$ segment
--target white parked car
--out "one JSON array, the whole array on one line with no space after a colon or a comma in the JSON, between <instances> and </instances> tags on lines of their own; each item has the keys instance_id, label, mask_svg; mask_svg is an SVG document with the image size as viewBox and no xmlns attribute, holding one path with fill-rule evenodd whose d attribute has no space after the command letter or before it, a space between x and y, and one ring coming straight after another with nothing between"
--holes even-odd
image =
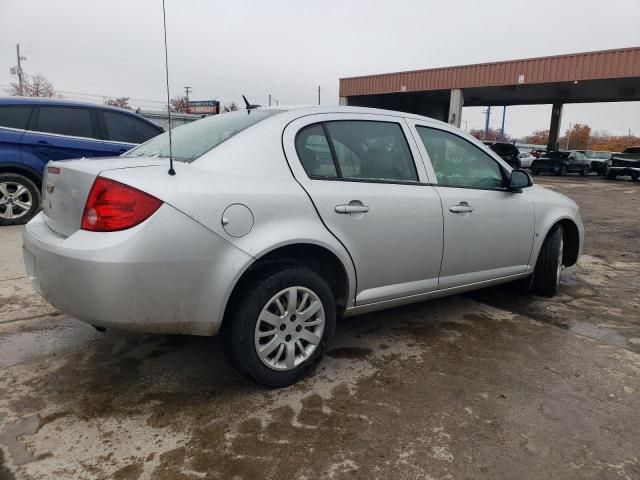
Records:
<instances>
[{"instance_id":1,"label":"white parked car","mask_svg":"<svg viewBox=\"0 0 640 480\"><path fill-rule=\"evenodd\" d=\"M521 168L530 168L531 164L536 158L535 156L528 152L523 152L519 154L519 157Z\"/></svg>"},{"instance_id":2,"label":"white parked car","mask_svg":"<svg viewBox=\"0 0 640 480\"><path fill-rule=\"evenodd\" d=\"M527 172L514 170L482 143L451 126L429 118L397 112L351 107L317 107L297 109L254 109L213 116L173 130L172 141L175 175L168 174L170 144L167 132L118 158L49 162L44 180L43 210L27 225L24 240L25 266L36 289L58 309L95 326L151 332L208 335L222 333L233 363L262 384L287 385L299 380L318 362L334 330L336 319L521 279L538 294L553 295L559 290L561 267L575 264L583 246L583 228L578 206L566 197L533 185Z\"/></svg>"}]
</instances>

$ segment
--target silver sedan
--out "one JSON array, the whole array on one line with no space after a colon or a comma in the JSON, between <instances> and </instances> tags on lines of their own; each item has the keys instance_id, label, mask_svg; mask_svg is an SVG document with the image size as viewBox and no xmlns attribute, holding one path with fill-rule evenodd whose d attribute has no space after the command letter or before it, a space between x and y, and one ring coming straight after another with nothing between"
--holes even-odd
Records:
<instances>
[{"instance_id":1,"label":"silver sedan","mask_svg":"<svg viewBox=\"0 0 640 480\"><path fill-rule=\"evenodd\" d=\"M117 328L148 332L205 335L222 334L230 358L237 368L265 385L283 386L301 379L318 362L334 330L337 317L359 314L513 281L538 294L553 295L559 291L561 267L576 264L583 246L583 227L578 207L569 198L533 185L528 173L513 169L480 142L449 125L425 117L389 111L349 107L320 107L299 109L252 109L209 117L173 130L171 144L166 132L118 158L49 162L43 184L43 210L25 227L24 260L34 287L56 308L99 328ZM168 174L170 154L175 165L175 175Z\"/></svg>"}]
</instances>

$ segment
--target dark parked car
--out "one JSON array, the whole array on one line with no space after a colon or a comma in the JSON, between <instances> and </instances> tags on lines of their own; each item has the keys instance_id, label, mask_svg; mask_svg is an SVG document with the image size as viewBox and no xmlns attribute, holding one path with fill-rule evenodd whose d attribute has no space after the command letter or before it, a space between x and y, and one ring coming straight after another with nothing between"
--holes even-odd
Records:
<instances>
[{"instance_id":1,"label":"dark parked car","mask_svg":"<svg viewBox=\"0 0 640 480\"><path fill-rule=\"evenodd\" d=\"M488 146L514 169L521 169L521 161L519 157L520 152L516 146L512 144L503 142L499 142L485 141L484 143Z\"/></svg>"},{"instance_id":2,"label":"dark parked car","mask_svg":"<svg viewBox=\"0 0 640 480\"><path fill-rule=\"evenodd\" d=\"M530 172L534 175L541 173L550 173L563 176L569 173L579 173L583 176L587 176L590 171L590 160L583 153L576 151L553 151L533 161L530 168Z\"/></svg>"},{"instance_id":3,"label":"dark parked car","mask_svg":"<svg viewBox=\"0 0 640 480\"><path fill-rule=\"evenodd\" d=\"M12 97L0 99L0 226L25 223L39 210L44 166L51 160L63 160L71 158L117 156L163 132L162 128L132 112L103 105L98 105L55 99Z\"/></svg>"},{"instance_id":4,"label":"dark parked car","mask_svg":"<svg viewBox=\"0 0 640 480\"><path fill-rule=\"evenodd\" d=\"M640 146L627 147L622 153L613 153L612 164L608 171L607 178L614 179L618 176L630 176L632 180L637 181L640 179Z\"/></svg>"},{"instance_id":5,"label":"dark parked car","mask_svg":"<svg viewBox=\"0 0 640 480\"><path fill-rule=\"evenodd\" d=\"M590 161L590 171L602 176L606 176L608 172L609 168L612 164L613 153L611 152L600 151L582 150L575 150L584 154Z\"/></svg>"}]
</instances>

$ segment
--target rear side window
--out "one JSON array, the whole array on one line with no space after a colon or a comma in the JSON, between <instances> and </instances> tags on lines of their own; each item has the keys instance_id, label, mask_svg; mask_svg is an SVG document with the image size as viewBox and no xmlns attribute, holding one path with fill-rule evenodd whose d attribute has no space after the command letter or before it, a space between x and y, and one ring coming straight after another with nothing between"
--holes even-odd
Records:
<instances>
[{"instance_id":1,"label":"rear side window","mask_svg":"<svg viewBox=\"0 0 640 480\"><path fill-rule=\"evenodd\" d=\"M13 105L9 106L0 106L0 127L7 127L19 129L26 129L27 124L32 108L31 106L21 105Z\"/></svg>"},{"instance_id":2,"label":"rear side window","mask_svg":"<svg viewBox=\"0 0 640 480\"><path fill-rule=\"evenodd\" d=\"M62 107L40 107L39 111L37 124L35 130L42 132L73 136L90 138L94 136L93 133L90 109L84 108Z\"/></svg>"},{"instance_id":3,"label":"rear side window","mask_svg":"<svg viewBox=\"0 0 640 480\"><path fill-rule=\"evenodd\" d=\"M102 111L106 129L106 140L137 144L142 143L162 133L159 128L154 127L139 119L126 114L107 111Z\"/></svg>"},{"instance_id":4,"label":"rear side window","mask_svg":"<svg viewBox=\"0 0 640 480\"><path fill-rule=\"evenodd\" d=\"M331 121L307 127L299 132L296 138L296 147L298 155L309 177L334 177L355 180L365 180L400 182L418 182L417 173L409 146L400 125L392 122L364 121L354 120L344 121ZM311 154L307 139L314 136L323 145L328 144L330 157L326 152ZM329 160L333 160L333 168L329 164Z\"/></svg>"},{"instance_id":5,"label":"rear side window","mask_svg":"<svg viewBox=\"0 0 640 480\"><path fill-rule=\"evenodd\" d=\"M310 177L314 177L337 178L337 173L332 155L322 125L316 124L305 128L300 131L296 137L296 150L305 170Z\"/></svg>"}]
</instances>

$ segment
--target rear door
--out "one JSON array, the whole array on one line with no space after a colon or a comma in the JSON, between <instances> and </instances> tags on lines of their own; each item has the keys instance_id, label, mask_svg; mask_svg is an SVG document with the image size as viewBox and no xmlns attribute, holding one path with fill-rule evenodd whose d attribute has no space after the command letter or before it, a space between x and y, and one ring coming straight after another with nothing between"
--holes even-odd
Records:
<instances>
[{"instance_id":1,"label":"rear door","mask_svg":"<svg viewBox=\"0 0 640 480\"><path fill-rule=\"evenodd\" d=\"M505 190L506 170L495 158L471 141L461 136L453 128L449 131L417 121L410 120L416 131L424 157L429 159L428 169L432 171L436 181L435 189L442 198L444 225L444 243L442 264L439 281L440 288L450 288L520 274L527 271L534 237L534 204L525 188L520 194Z\"/></svg>"},{"instance_id":2,"label":"rear door","mask_svg":"<svg viewBox=\"0 0 640 480\"><path fill-rule=\"evenodd\" d=\"M62 160L75 158L111 155L104 150L98 127L98 118L95 109L90 107L60 106L36 106L27 130L22 138L23 154L33 159L38 159L43 165L52 160Z\"/></svg>"},{"instance_id":3,"label":"rear door","mask_svg":"<svg viewBox=\"0 0 640 480\"><path fill-rule=\"evenodd\" d=\"M103 133L104 147L114 155L119 155L144 142L162 133L163 129L153 124L135 116L115 111L105 110L99 111Z\"/></svg>"},{"instance_id":4,"label":"rear door","mask_svg":"<svg viewBox=\"0 0 640 480\"><path fill-rule=\"evenodd\" d=\"M326 114L310 116L294 121L286 128L283 138L286 156L296 178L310 196L323 222L346 248L354 261L357 277L355 303L361 305L436 290L442 251L442 213L440 200L433 187L428 185L428 178L423 164L413 160L420 158L403 117L372 115Z\"/></svg>"}]
</instances>

